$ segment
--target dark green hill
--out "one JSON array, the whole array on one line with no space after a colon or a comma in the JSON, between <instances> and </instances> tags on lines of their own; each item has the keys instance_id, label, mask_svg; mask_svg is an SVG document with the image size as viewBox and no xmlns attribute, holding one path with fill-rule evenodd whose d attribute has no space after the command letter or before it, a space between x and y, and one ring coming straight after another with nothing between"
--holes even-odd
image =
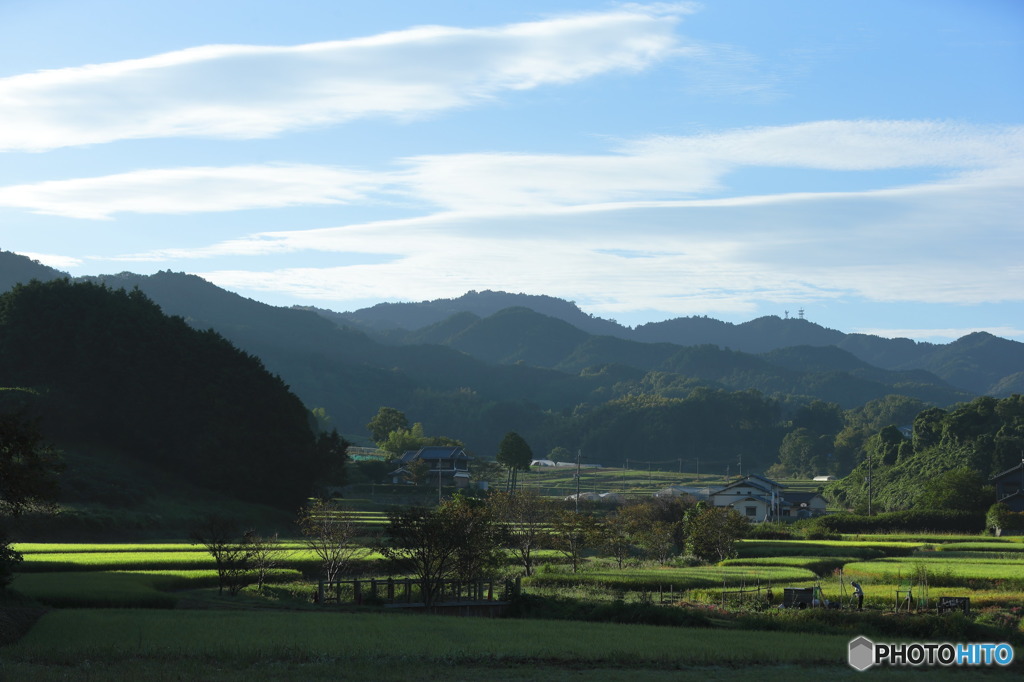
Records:
<instances>
[{"instance_id":1,"label":"dark green hill","mask_svg":"<svg viewBox=\"0 0 1024 682\"><path fill-rule=\"evenodd\" d=\"M180 318L168 317L140 291L114 291L100 285L54 280L20 285L0 297L0 385L30 388L37 392L46 434L61 446L87 446L116 451L184 478L193 484L237 498L291 507L308 495L320 469L307 410L278 377L267 372L258 358L240 351L214 331L197 332Z\"/></svg>"},{"instance_id":2,"label":"dark green hill","mask_svg":"<svg viewBox=\"0 0 1024 682\"><path fill-rule=\"evenodd\" d=\"M402 334L402 338L405 343L420 344L449 345L460 334L479 321L480 317L470 312L457 313L446 319L415 331ZM397 334L394 338L398 338Z\"/></svg>"},{"instance_id":3,"label":"dark green hill","mask_svg":"<svg viewBox=\"0 0 1024 682\"><path fill-rule=\"evenodd\" d=\"M961 470L972 472L977 486L963 489L944 489L942 493L951 493L938 509L970 509L983 513L995 500L995 490L977 489L988 483L990 477L1019 465L1024 444L1024 396L1019 394L1001 399L984 396L945 410L934 408L921 411L914 420L911 439L892 426L883 428L865 442L859 464L848 477L828 486L827 493L834 500L847 507L866 508L871 494L873 510L904 511L923 503L937 488L955 484L954 472ZM872 484L866 485L870 475Z\"/></svg>"},{"instance_id":4,"label":"dark green hill","mask_svg":"<svg viewBox=\"0 0 1024 682\"><path fill-rule=\"evenodd\" d=\"M589 336L560 361L558 368L567 371L580 371L586 368L610 364L628 366L649 371L664 368L667 361L680 350L678 345L663 343L640 343L609 336Z\"/></svg>"},{"instance_id":5,"label":"dark green hill","mask_svg":"<svg viewBox=\"0 0 1024 682\"><path fill-rule=\"evenodd\" d=\"M684 346L716 345L721 348L759 354L793 346L839 347L870 365L887 370L926 370L962 392L1008 396L1017 384L1008 378L1024 370L1024 343L991 337L1002 343L984 342L973 335L947 345L918 342L902 338L890 339L862 334L846 334L800 318L783 319L776 316L767 316L739 324L727 323L704 316L684 317L641 325L633 329L583 313L575 304L550 298L488 291L471 293L459 298L415 303L391 303L347 313L320 312L337 323L355 325L377 334L384 330L392 330L384 338L400 343L408 332L394 330L415 330L426 324L433 324L461 312L471 312L478 317L486 317L505 307L518 306L564 321L589 334L648 343L667 343ZM563 361L565 369L586 366L580 357ZM597 363L603 358L598 354L593 359ZM633 358L643 356L630 350Z\"/></svg>"},{"instance_id":6,"label":"dark green hill","mask_svg":"<svg viewBox=\"0 0 1024 682\"><path fill-rule=\"evenodd\" d=\"M574 303L553 297L523 294L514 294L486 290L481 292L472 291L456 299L439 299L414 303L383 303L353 312L339 313L328 313L331 318L359 328L376 331L395 330L416 330L445 320L458 313L468 312L482 318L491 316L504 309L518 307L527 308L546 316L562 320L590 334L621 336L629 334L629 329L613 321L600 318L584 313Z\"/></svg>"},{"instance_id":7,"label":"dark green hill","mask_svg":"<svg viewBox=\"0 0 1024 682\"><path fill-rule=\"evenodd\" d=\"M851 408L892 393L900 393L931 403L945 405L972 398L972 394L953 388L937 377L922 370L898 372L874 367L835 347L800 346L783 349L760 355L721 348L710 344L683 347L666 343L646 343L605 336L591 336L567 323L524 308L512 308L483 319L470 318L467 312L423 331L433 338L489 364L524 364L576 373L593 366L626 365L645 371L667 372L683 378L698 379L706 385L737 390L756 389L767 395L809 396ZM758 323L768 325L774 324L765 317Z\"/></svg>"},{"instance_id":8,"label":"dark green hill","mask_svg":"<svg viewBox=\"0 0 1024 682\"><path fill-rule=\"evenodd\" d=\"M0 250L0 293L8 290L18 283L27 283L33 280L46 281L68 277L67 274L15 253Z\"/></svg>"},{"instance_id":9,"label":"dark green hill","mask_svg":"<svg viewBox=\"0 0 1024 682\"><path fill-rule=\"evenodd\" d=\"M526 308L517 307L503 310L488 317L477 321L452 338L449 345L489 363L506 364L522 363L540 367L555 367L568 354L588 337L586 333L563 321L536 313Z\"/></svg>"},{"instance_id":10,"label":"dark green hill","mask_svg":"<svg viewBox=\"0 0 1024 682\"><path fill-rule=\"evenodd\" d=\"M409 412L414 421L422 421L429 432L459 437L473 448L489 451L509 429L537 419L542 409L560 408L586 400L598 381L582 381L571 375L540 367L491 365L451 347L423 344L396 346L382 344L351 328L342 328L311 310L273 307L227 292L200 278L182 273L161 272L148 277L126 273L96 279L110 286L137 287L165 310L184 318L199 329L213 328L244 351L260 357L270 371L283 377L308 407L324 407L338 428L353 439L364 438L365 426L382 404ZM514 424L501 424L501 415L514 415Z\"/></svg>"},{"instance_id":11,"label":"dark green hill","mask_svg":"<svg viewBox=\"0 0 1024 682\"><path fill-rule=\"evenodd\" d=\"M1024 371L1024 344L1000 338L984 332L977 332L961 338L947 346L937 346L921 360L906 363L906 367L923 368L945 379L950 383L978 393L991 393L1007 376Z\"/></svg>"},{"instance_id":12,"label":"dark green hill","mask_svg":"<svg viewBox=\"0 0 1024 682\"><path fill-rule=\"evenodd\" d=\"M643 325L636 328L633 338L643 341L667 342L682 345L701 345L710 344L750 353L761 353L780 348L796 345L815 345L819 346L834 345L843 339L844 334L798 318L782 319L776 316L766 316L739 324L726 323L703 317L681 318Z\"/></svg>"},{"instance_id":13,"label":"dark green hill","mask_svg":"<svg viewBox=\"0 0 1024 682\"><path fill-rule=\"evenodd\" d=\"M910 339L902 338L889 339L871 335L861 334L847 334L836 346L851 353L862 360L876 366L891 369L898 369L904 367L914 367L913 363L920 360L938 346L934 344L923 342L916 342Z\"/></svg>"},{"instance_id":14,"label":"dark green hill","mask_svg":"<svg viewBox=\"0 0 1024 682\"><path fill-rule=\"evenodd\" d=\"M250 355L258 356L269 371L282 377L309 408L324 408L338 428L352 439L366 441L366 423L384 404L406 412L411 422L422 422L428 434L457 437L483 457L492 454L503 434L512 429L524 435L539 454L555 446L578 447L590 425L583 416L612 401L611 411L626 409L620 401L630 395L686 400L696 388L734 392L759 391L765 400L779 402L787 413L816 398L851 409L895 394L944 407L975 395L953 388L918 364L885 369L824 342L858 343L865 352L888 353L888 361L919 359L918 352L948 349L955 360L970 346L936 346L842 334L799 319L761 318L739 326L704 318L683 318L658 324L679 334L716 333L716 343L681 345L624 338L632 330L585 315L574 304L556 299L488 292L427 304L389 304L371 308L380 324L406 310L432 323L414 330L394 328L386 335L371 334L340 324L348 314L273 307L227 292L193 275L165 272L149 276L126 274L97 278L113 287L137 287L169 314L179 315L197 329L213 329ZM991 376L1018 376L1021 366L998 375L1014 362L1012 351L994 367L975 361L987 385L1012 386L1014 381L990 382ZM788 343L787 347L758 354L740 351L743 333ZM778 442L761 440L761 460L778 451ZM653 436L662 451L675 447L667 433ZM581 324L616 332L598 335L583 329ZM633 437L649 442L649 434L617 434L618 439ZM792 343L807 336L816 343ZM1011 351L1024 343L1006 342ZM537 313L534 304L553 314ZM453 310L465 304L474 310ZM947 357L940 365L953 368Z\"/></svg>"}]
</instances>

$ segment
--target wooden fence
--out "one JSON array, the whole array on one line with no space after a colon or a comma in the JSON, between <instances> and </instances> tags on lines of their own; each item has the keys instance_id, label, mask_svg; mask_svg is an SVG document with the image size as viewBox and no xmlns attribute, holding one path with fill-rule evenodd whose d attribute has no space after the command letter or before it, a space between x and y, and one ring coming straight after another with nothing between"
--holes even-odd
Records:
<instances>
[{"instance_id":1,"label":"wooden fence","mask_svg":"<svg viewBox=\"0 0 1024 682\"><path fill-rule=\"evenodd\" d=\"M334 603L338 604L423 605L423 586L419 580L410 578L360 579L328 581L320 579L316 600L321 604ZM520 579L511 580L480 579L471 581L455 580L443 580L433 584L433 604L506 601L521 592Z\"/></svg>"}]
</instances>

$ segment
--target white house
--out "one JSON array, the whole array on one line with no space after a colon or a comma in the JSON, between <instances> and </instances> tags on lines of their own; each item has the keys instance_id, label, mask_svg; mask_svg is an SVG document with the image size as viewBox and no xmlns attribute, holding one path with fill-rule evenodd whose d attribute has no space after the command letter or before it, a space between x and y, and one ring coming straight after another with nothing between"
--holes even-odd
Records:
<instances>
[{"instance_id":1,"label":"white house","mask_svg":"<svg viewBox=\"0 0 1024 682\"><path fill-rule=\"evenodd\" d=\"M812 516L824 513L827 503L819 494L811 492L787 492L784 485L760 475L750 475L711 493L709 498L713 505L720 507L732 507L753 522Z\"/></svg>"}]
</instances>

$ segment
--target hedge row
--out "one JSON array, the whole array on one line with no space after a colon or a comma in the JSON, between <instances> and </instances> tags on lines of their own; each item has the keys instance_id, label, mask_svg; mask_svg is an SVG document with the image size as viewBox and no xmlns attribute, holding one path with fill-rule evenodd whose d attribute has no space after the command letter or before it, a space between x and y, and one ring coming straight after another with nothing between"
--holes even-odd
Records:
<instances>
[{"instance_id":1,"label":"hedge row","mask_svg":"<svg viewBox=\"0 0 1024 682\"><path fill-rule=\"evenodd\" d=\"M954 511L904 511L883 513L870 516L848 513L841 513L820 517L814 520L813 525L824 533L871 534L879 534L900 532L979 533L985 528L985 513Z\"/></svg>"}]
</instances>

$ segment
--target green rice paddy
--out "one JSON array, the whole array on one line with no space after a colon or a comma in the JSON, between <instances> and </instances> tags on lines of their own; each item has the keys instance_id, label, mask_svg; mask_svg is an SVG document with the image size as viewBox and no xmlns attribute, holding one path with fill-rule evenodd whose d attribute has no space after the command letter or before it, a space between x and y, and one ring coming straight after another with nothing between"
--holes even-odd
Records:
<instances>
[{"instance_id":1,"label":"green rice paddy","mask_svg":"<svg viewBox=\"0 0 1024 682\"><path fill-rule=\"evenodd\" d=\"M565 621L470 619L339 610L310 603L315 589L316 557L297 540L281 541L283 562L262 594L245 589L239 597L216 597L218 580L211 556L194 544L169 542L146 544L20 544L26 558L12 587L52 609L17 643L0 649L0 679L238 679L335 679L340 668L350 676L388 680L435 680L438 674L457 679L576 680L584 671L601 671L597 679L677 679L685 671L701 671L700 680L734 679L737 667L760 666L766 676L798 680L846 676L847 635L744 630L737 624L702 629ZM595 601L650 604L652 592L668 602L718 608L724 589L733 605L737 588L771 587L777 603L782 587L820 585L827 599L849 605L852 579L863 583L868 608L879 614L894 611L899 590L926 575L927 588L917 597L969 596L974 609L1009 615L1024 603L1024 544L1017 539L893 536L861 536L839 541L742 541L737 557L715 565L693 567L644 565L618 569L607 561L588 560L576 575L561 565L548 565L523 582L524 592ZM371 553L362 567L370 571L381 557ZM558 555L547 549L537 555L551 561ZM374 512L365 523L379 523L382 516ZM1019 632L1019 615L1006 621ZM759 590L751 598L762 601L767 591Z\"/></svg>"}]
</instances>

